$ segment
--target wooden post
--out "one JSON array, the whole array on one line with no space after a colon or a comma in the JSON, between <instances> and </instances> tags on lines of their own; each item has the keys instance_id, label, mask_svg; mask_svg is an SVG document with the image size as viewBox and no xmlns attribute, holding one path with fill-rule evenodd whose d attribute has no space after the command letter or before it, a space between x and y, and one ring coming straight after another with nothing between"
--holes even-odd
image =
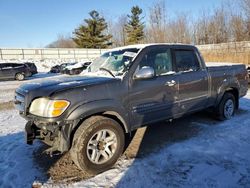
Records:
<instances>
[{"instance_id":1,"label":"wooden post","mask_svg":"<svg viewBox=\"0 0 250 188\"><path fill-rule=\"evenodd\" d=\"M41 61L43 58L43 54L44 52L42 48L40 52L41 52Z\"/></svg>"},{"instance_id":2,"label":"wooden post","mask_svg":"<svg viewBox=\"0 0 250 188\"><path fill-rule=\"evenodd\" d=\"M58 48L58 57L60 60L60 52Z\"/></svg>"},{"instance_id":3,"label":"wooden post","mask_svg":"<svg viewBox=\"0 0 250 188\"><path fill-rule=\"evenodd\" d=\"M1 60L3 60L3 58L2 49L0 49Z\"/></svg>"},{"instance_id":4,"label":"wooden post","mask_svg":"<svg viewBox=\"0 0 250 188\"><path fill-rule=\"evenodd\" d=\"M23 60L25 56L24 55L24 49L22 49L22 54Z\"/></svg>"}]
</instances>

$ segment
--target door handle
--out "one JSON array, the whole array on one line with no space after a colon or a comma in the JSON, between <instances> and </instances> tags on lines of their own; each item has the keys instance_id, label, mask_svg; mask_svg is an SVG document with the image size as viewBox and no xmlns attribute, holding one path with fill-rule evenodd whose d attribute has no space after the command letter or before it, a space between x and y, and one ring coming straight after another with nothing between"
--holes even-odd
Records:
<instances>
[{"instance_id":1,"label":"door handle","mask_svg":"<svg viewBox=\"0 0 250 188\"><path fill-rule=\"evenodd\" d=\"M176 85L176 82L173 80L169 81L167 81L165 85L169 86L173 86Z\"/></svg>"}]
</instances>

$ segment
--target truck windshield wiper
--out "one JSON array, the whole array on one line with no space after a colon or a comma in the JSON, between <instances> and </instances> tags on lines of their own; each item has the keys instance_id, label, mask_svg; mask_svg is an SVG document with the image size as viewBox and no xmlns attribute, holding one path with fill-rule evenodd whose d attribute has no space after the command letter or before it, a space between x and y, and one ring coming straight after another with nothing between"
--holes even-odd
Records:
<instances>
[{"instance_id":1,"label":"truck windshield wiper","mask_svg":"<svg viewBox=\"0 0 250 188\"><path fill-rule=\"evenodd\" d=\"M99 70L103 70L107 72L113 77L115 78L114 74L109 70L105 68L101 67L100 69L99 67Z\"/></svg>"}]
</instances>

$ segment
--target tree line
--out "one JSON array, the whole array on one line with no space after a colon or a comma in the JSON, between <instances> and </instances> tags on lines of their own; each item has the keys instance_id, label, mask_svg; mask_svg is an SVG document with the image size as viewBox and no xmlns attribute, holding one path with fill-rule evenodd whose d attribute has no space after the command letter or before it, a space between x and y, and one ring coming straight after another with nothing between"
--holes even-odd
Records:
<instances>
[{"instance_id":1,"label":"tree line","mask_svg":"<svg viewBox=\"0 0 250 188\"><path fill-rule=\"evenodd\" d=\"M54 42L47 46L50 47L61 47L98 48L102 48L122 46L131 44L146 43L183 43L199 45L200 44L214 44L228 42L250 41L250 0L242 0L236 1L231 0L225 1L219 6L211 10L201 10L199 15L196 15L194 19L190 13L178 13L173 17L169 16L167 5L164 1L156 1L148 10L148 15L146 20L145 13L139 6L133 6L129 14L127 15L121 15L115 22L111 19L107 20L95 10L91 11L89 14L89 18L84 19L84 22L72 32L72 36L68 37L62 35Z\"/></svg>"}]
</instances>

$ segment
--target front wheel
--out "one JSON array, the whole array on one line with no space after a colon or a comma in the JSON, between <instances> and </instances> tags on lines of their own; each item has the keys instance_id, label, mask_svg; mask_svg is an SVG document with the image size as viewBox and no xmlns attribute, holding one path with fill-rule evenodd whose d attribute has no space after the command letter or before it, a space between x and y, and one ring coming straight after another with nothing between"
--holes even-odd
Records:
<instances>
[{"instance_id":1,"label":"front wheel","mask_svg":"<svg viewBox=\"0 0 250 188\"><path fill-rule=\"evenodd\" d=\"M81 169L91 175L97 174L106 170L113 166L121 155L123 151L125 139L123 130L121 126L117 122L112 119L100 116L93 116L83 122L77 130L74 136L72 146L70 151L71 157L75 164Z\"/></svg>"},{"instance_id":2,"label":"front wheel","mask_svg":"<svg viewBox=\"0 0 250 188\"><path fill-rule=\"evenodd\" d=\"M231 119L235 112L235 98L233 94L228 92L226 93L225 93L220 103L217 107L216 110L218 119L220 120L224 120Z\"/></svg>"}]
</instances>

